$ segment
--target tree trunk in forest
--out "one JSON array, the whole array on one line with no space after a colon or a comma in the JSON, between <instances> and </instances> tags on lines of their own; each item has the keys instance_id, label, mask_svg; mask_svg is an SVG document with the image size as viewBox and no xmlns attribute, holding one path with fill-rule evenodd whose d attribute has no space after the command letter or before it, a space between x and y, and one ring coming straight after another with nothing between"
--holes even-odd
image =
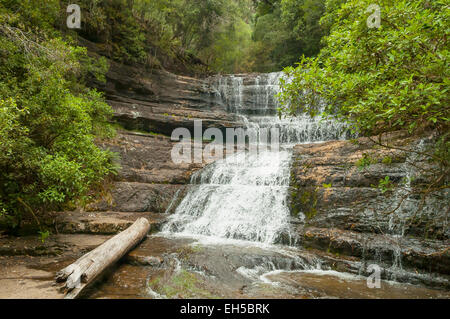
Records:
<instances>
[{"instance_id":1,"label":"tree trunk in forest","mask_svg":"<svg viewBox=\"0 0 450 319\"><path fill-rule=\"evenodd\" d=\"M118 234L90 252L81 257L77 261L63 269L56 274L56 282L65 282L63 288L67 293L65 296L66 299L73 299L78 297L85 287L97 279L102 272L122 258L128 252L138 244L147 235L150 230L150 224L146 218L140 218L126 230Z\"/></svg>"}]
</instances>

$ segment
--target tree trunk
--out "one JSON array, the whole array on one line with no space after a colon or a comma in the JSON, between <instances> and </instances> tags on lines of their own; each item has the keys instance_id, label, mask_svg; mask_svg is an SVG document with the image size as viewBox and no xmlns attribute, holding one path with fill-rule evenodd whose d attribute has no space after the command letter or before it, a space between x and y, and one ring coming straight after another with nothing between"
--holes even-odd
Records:
<instances>
[{"instance_id":1,"label":"tree trunk","mask_svg":"<svg viewBox=\"0 0 450 319\"><path fill-rule=\"evenodd\" d=\"M63 288L67 293L65 299L73 299L78 297L84 288L94 281L104 270L118 261L128 252L138 244L147 235L150 230L150 224L146 218L140 218L126 230L118 234L90 252L81 257L75 262L57 273L56 278L57 282L65 282Z\"/></svg>"}]
</instances>

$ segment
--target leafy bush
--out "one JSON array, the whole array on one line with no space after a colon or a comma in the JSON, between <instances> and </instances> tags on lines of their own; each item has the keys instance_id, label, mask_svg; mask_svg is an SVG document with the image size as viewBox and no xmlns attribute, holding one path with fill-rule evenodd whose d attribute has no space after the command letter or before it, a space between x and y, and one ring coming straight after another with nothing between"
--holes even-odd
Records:
<instances>
[{"instance_id":1,"label":"leafy bush","mask_svg":"<svg viewBox=\"0 0 450 319\"><path fill-rule=\"evenodd\" d=\"M283 84L283 92L279 95L284 106L280 111L295 114L302 111L316 116L322 110L319 97L327 101L324 111L325 115L331 116L348 122L353 125L354 129L365 134L376 134L393 130L406 129L413 132L432 128L444 133L448 128L450 107L448 98L449 78L448 60L449 10L448 1L408 0L385 0L380 2L381 12L381 27L370 29L365 22L370 14L365 11L373 1L367 0L347 0L340 6L335 6L336 1L332 0L327 7L334 8L323 17L324 23L332 21L331 34L325 39L326 45L317 58L304 58L297 67L289 67L284 70L293 80Z\"/></svg>"},{"instance_id":2,"label":"leafy bush","mask_svg":"<svg viewBox=\"0 0 450 319\"><path fill-rule=\"evenodd\" d=\"M45 8L29 6L17 6L18 1L7 1L6 5L0 7L0 72L2 76L0 80L0 210L3 218L9 221L11 226L18 226L23 216L30 213L35 218L50 210L64 209L78 201L87 199L91 191L100 185L105 177L116 170L112 162L112 153L100 149L94 143L96 139L110 137L114 132L107 122L113 112L105 102L101 94L84 86L82 80L84 75L94 71L100 81L107 66L102 59L98 64L88 57L86 49L75 46L58 36L58 32L52 26L56 19L52 11L44 12ZM49 1L46 6L53 4L58 12L58 1ZM27 17L38 17L39 23Z\"/></svg>"},{"instance_id":3,"label":"leafy bush","mask_svg":"<svg viewBox=\"0 0 450 319\"><path fill-rule=\"evenodd\" d=\"M418 196L422 199L417 211L424 206L426 197L434 193L439 195L449 187L450 165L450 144L449 121L450 116L449 89L449 3L444 0L388 0L378 1L381 9L381 28L369 28L366 22L372 13L367 11L373 0L326 0L327 11L320 21L331 32L325 39L325 46L316 58L303 58L297 67L285 68L288 80L282 80L282 91L279 96L281 102L280 113L293 115L304 113L314 116L321 114L348 123L352 130L364 136L379 135L376 141L371 138L375 145L400 151L412 159L410 165L416 168L420 176L412 187L405 188L407 195ZM400 129L414 137L427 136L423 144L400 146L383 141L382 134ZM387 177L379 182L378 188L384 193L392 189L394 183ZM356 164L361 170L374 163L369 155L365 154ZM393 160L387 159L382 163L389 164Z\"/></svg>"}]
</instances>

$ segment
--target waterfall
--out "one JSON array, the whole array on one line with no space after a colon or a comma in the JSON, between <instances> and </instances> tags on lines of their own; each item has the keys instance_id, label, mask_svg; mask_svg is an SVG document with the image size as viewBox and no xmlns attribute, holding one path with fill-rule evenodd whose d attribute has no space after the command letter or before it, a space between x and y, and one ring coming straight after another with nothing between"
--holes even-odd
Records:
<instances>
[{"instance_id":1,"label":"waterfall","mask_svg":"<svg viewBox=\"0 0 450 319\"><path fill-rule=\"evenodd\" d=\"M303 116L280 119L276 114L278 104L275 96L279 89L279 80L283 73L269 73L271 74L216 76L207 81L215 93L215 102L229 111L241 115L248 128L258 132L262 129L278 129L280 148L274 151L270 149L256 153L241 152L230 155L232 160L225 159L214 162L192 176L190 189L169 220L163 228L163 232L191 236L205 236L223 239L235 239L270 244L284 242L290 238L289 229L290 214L287 199L290 175L291 149L295 144L345 138L347 131L342 124Z\"/></svg>"}]
</instances>

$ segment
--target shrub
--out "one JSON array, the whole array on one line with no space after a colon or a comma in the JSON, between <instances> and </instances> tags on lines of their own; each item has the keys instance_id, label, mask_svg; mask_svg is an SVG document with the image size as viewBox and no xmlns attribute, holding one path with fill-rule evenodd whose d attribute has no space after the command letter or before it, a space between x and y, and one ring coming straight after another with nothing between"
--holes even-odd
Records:
<instances>
[{"instance_id":1,"label":"shrub","mask_svg":"<svg viewBox=\"0 0 450 319\"><path fill-rule=\"evenodd\" d=\"M47 26L30 26L25 18L29 16L42 15L42 9L31 7L14 11L9 7L0 7L0 72L2 76L0 80L0 212L12 227L18 226L24 214L30 214L37 219L46 211L64 209L78 201L87 199L91 191L100 185L106 176L116 171L112 158L112 153L101 149L94 144L96 139L111 137L114 133L107 122L113 111L105 102L101 94L83 86L83 75L95 71L99 79L106 66L103 60L99 65L92 61L87 55L86 49L72 45L70 41L57 37L53 29ZM40 17L48 22L51 17Z\"/></svg>"}]
</instances>

